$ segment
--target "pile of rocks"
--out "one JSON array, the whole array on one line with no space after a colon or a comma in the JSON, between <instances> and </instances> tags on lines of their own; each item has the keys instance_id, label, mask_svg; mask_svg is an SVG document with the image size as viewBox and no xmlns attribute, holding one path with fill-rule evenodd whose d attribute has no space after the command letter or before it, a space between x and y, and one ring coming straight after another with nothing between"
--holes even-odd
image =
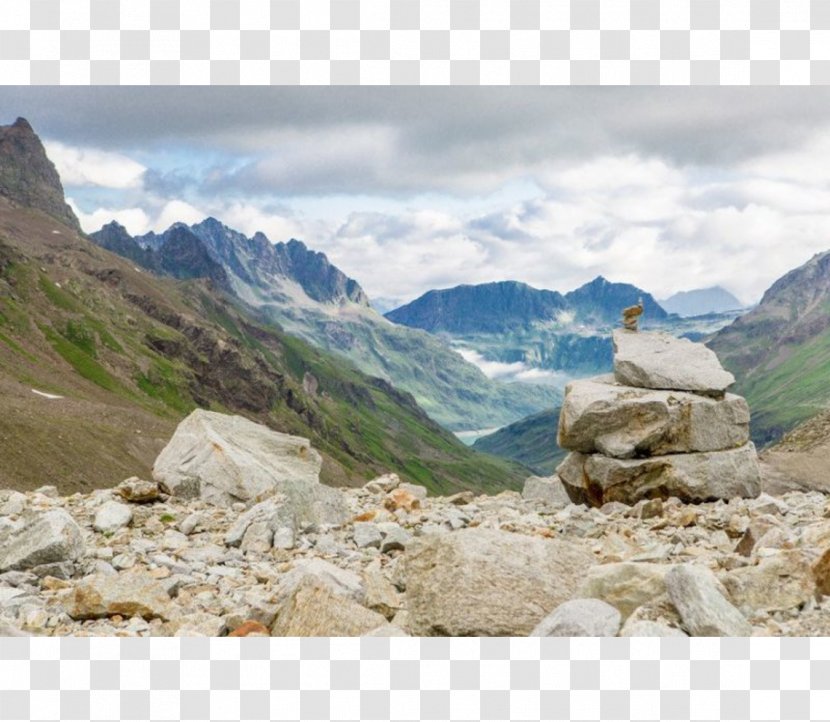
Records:
<instances>
[{"instance_id":1,"label":"pile of rocks","mask_svg":"<svg viewBox=\"0 0 830 722\"><path fill-rule=\"evenodd\" d=\"M725 392L735 378L722 368L714 352L702 344L660 333L640 332L619 329L614 332L614 374L570 383L567 387L560 420L558 443L571 452L557 470L572 500L597 506L612 501L634 504L641 499L675 497L688 502L758 496L761 490L759 466L754 445L749 441L749 408L744 398Z\"/></svg>"},{"instance_id":2,"label":"pile of rocks","mask_svg":"<svg viewBox=\"0 0 830 722\"><path fill-rule=\"evenodd\" d=\"M464 492L438 498L390 473L355 489L319 488L319 458L305 440L278 434L243 420L198 412L183 423L156 466L156 480L128 479L115 487L64 497L53 486L26 493L0 489L0 635L217 636L563 635L567 636L768 635L830 635L830 507L824 493L800 491L691 504L676 497L644 499L630 506L613 500L598 508L570 502L558 477L528 479L522 494L510 490L490 496Z\"/></svg>"}]
</instances>

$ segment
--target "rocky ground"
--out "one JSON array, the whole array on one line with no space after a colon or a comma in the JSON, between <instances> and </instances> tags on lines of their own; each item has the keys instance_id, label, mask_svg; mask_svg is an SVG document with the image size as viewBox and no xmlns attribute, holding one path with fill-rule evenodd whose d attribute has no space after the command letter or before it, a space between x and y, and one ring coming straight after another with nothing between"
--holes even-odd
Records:
<instances>
[{"instance_id":1,"label":"rocky ground","mask_svg":"<svg viewBox=\"0 0 830 722\"><path fill-rule=\"evenodd\" d=\"M523 495L511 491L492 496L427 497L424 488L403 484L391 474L344 493L350 517L345 523L311 525L293 533L272 523L271 502L225 507L159 494L157 483L133 481L116 489L59 497L49 486L31 493L0 490L0 630L5 634L153 636L164 635L491 635L557 634L822 635L830 633L827 595L830 589L830 506L823 492L798 492L689 505L676 499L642 501L631 507L614 501L598 509L570 503L557 480L529 479Z\"/></svg>"}]
</instances>

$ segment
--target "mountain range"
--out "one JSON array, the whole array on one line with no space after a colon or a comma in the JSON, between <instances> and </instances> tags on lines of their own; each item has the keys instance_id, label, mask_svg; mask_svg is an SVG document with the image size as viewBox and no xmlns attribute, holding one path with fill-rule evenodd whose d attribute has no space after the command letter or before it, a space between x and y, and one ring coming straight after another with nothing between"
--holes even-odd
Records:
<instances>
[{"instance_id":1,"label":"mountain range","mask_svg":"<svg viewBox=\"0 0 830 722\"><path fill-rule=\"evenodd\" d=\"M107 243L119 247L126 258L100 247L78 230L77 219L67 217L60 180L30 124L20 121L0 129L4 183L0 197L0 459L0 487L23 489L54 483L65 493L114 484L129 475L145 476L179 421L196 406L246 416L278 430L309 438L323 456L322 479L331 484L362 484L371 476L393 470L434 490L515 488L528 473L524 467L470 450L425 413L414 397L383 379L367 375L342 358L287 333L264 314L232 293L243 269L229 269L204 251L208 246L186 227L176 226L161 244L147 238L137 249L116 225L107 228ZM358 289L331 270L311 280L298 273L295 287L322 298L331 293L353 308L363 309L365 301ZM275 250L274 263L297 264L298 244ZM309 260L310 268L327 269L320 255ZM199 229L205 234L218 229L210 222Z\"/></svg>"},{"instance_id":2,"label":"mountain range","mask_svg":"<svg viewBox=\"0 0 830 722\"><path fill-rule=\"evenodd\" d=\"M600 276L581 287L564 295L556 291L536 289L524 283L513 281L506 281L474 285L463 285L443 290L432 290L411 302L384 315L393 322L435 333L444 332L457 335L474 334L502 334L538 324L549 324L561 327L576 324L602 325L615 323L619 319L621 308L636 304L642 297L646 323L667 318L668 314L648 293L630 284L612 283Z\"/></svg>"},{"instance_id":3,"label":"mountain range","mask_svg":"<svg viewBox=\"0 0 830 722\"><path fill-rule=\"evenodd\" d=\"M757 443L765 444L775 440L801 422L826 409L830 403L830 251L816 255L806 263L784 275L769 288L757 306L714 335L709 344L718 354L726 367L737 376L736 390L748 398L753 415L752 425L753 437Z\"/></svg>"},{"instance_id":4,"label":"mountain range","mask_svg":"<svg viewBox=\"0 0 830 722\"><path fill-rule=\"evenodd\" d=\"M362 287L330 263L324 254L314 251L298 240L274 244L260 232L249 238L211 217L190 227L178 222L162 233L131 237L123 227L112 222L90 236L98 245L131 259L148 270L181 279L208 278L246 304L255 315L318 347L342 356L366 373L386 379L396 387L411 393L432 418L454 431L501 426L558 401L561 392L551 387L509 384L489 379L476 367L439 340L420 330L394 325L373 310Z\"/></svg>"},{"instance_id":5,"label":"mountain range","mask_svg":"<svg viewBox=\"0 0 830 722\"><path fill-rule=\"evenodd\" d=\"M661 306L670 314L676 314L682 317L691 317L730 311L742 308L744 304L731 293L720 286L714 286L709 288L678 292L666 299L660 301Z\"/></svg>"}]
</instances>

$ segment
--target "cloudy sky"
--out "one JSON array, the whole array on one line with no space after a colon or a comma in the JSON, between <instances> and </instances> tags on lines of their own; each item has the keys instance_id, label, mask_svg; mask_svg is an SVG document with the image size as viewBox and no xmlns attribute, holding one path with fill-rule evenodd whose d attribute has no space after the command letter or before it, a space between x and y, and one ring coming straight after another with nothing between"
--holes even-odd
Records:
<instances>
[{"instance_id":1,"label":"cloudy sky","mask_svg":"<svg viewBox=\"0 0 830 722\"><path fill-rule=\"evenodd\" d=\"M722 284L746 303L755 302L772 281L830 245L830 88L235 88L23 87L0 89L0 125L24 115L42 137L85 230L92 231L115 218L136 234L165 228L175 221L196 222L210 215L249 235L261 229L275 242L295 237L324 252L374 297L408 300L431 288L508 279L565 292L599 275L641 286L661 298L676 291Z\"/></svg>"}]
</instances>

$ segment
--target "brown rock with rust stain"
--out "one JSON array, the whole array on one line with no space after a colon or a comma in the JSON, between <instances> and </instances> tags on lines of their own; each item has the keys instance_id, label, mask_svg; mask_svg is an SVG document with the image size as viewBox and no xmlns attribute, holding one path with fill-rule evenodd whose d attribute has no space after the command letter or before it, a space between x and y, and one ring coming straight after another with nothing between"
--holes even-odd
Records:
<instances>
[{"instance_id":1,"label":"brown rock with rust stain","mask_svg":"<svg viewBox=\"0 0 830 722\"><path fill-rule=\"evenodd\" d=\"M421 502L415 495L403 489L395 489L387 495L384 504L386 509L393 512L400 509L410 512L421 507Z\"/></svg>"},{"instance_id":2,"label":"brown rock with rust stain","mask_svg":"<svg viewBox=\"0 0 830 722\"><path fill-rule=\"evenodd\" d=\"M227 635L230 637L251 637L270 636L270 633L267 627L261 623L254 620L248 620Z\"/></svg>"},{"instance_id":3,"label":"brown rock with rust stain","mask_svg":"<svg viewBox=\"0 0 830 722\"><path fill-rule=\"evenodd\" d=\"M172 611L170 598L161 584L141 567L115 575L95 574L81 580L64 603L67 614L74 619L91 619L119 615L126 617L140 616L148 620L156 617L166 620L170 619Z\"/></svg>"},{"instance_id":4,"label":"brown rock with rust stain","mask_svg":"<svg viewBox=\"0 0 830 722\"><path fill-rule=\"evenodd\" d=\"M161 492L158 483L144 480L137 477L130 477L119 484L114 490L119 494L127 501L135 503L148 503L160 500Z\"/></svg>"},{"instance_id":5,"label":"brown rock with rust stain","mask_svg":"<svg viewBox=\"0 0 830 722\"><path fill-rule=\"evenodd\" d=\"M830 596L830 548L828 548L813 566L812 570L815 581L817 593L824 596Z\"/></svg>"}]
</instances>

